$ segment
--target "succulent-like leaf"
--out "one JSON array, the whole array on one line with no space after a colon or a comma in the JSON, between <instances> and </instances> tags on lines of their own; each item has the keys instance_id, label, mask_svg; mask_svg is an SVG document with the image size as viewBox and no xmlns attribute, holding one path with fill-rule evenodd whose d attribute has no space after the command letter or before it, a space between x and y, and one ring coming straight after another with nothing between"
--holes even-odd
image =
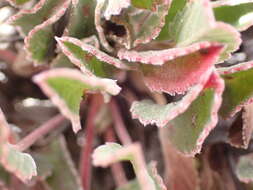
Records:
<instances>
[{"instance_id":1,"label":"succulent-like leaf","mask_svg":"<svg viewBox=\"0 0 253 190\"><path fill-rule=\"evenodd\" d=\"M159 35L156 40L169 40L170 38L169 34L170 26L171 23L174 19L177 13L182 10L185 6L187 2L187 0L172 0L172 2L167 15L166 16L165 20L165 24L162 29Z\"/></svg>"},{"instance_id":2,"label":"succulent-like leaf","mask_svg":"<svg viewBox=\"0 0 253 190\"><path fill-rule=\"evenodd\" d=\"M95 33L94 15L95 11L95 5L96 1L90 0L75 0L77 1L72 0L72 4L70 10L70 17L68 23L66 27L63 35L66 36L74 37L80 39L85 38L83 37L88 37ZM59 53L58 56L50 63L55 67L64 67L62 66L70 67L74 65L71 62L63 53Z\"/></svg>"},{"instance_id":3,"label":"succulent-like leaf","mask_svg":"<svg viewBox=\"0 0 253 190\"><path fill-rule=\"evenodd\" d=\"M196 86L192 87L182 99L176 102L170 103L166 105L162 105L156 104L153 102L149 100L145 100L138 102L134 102L131 107L131 109L132 117L139 120L144 126L150 124L155 124L159 127L163 127L171 120L175 118L186 110L190 105L198 96L201 91L209 78L211 73L213 69L211 67L207 72L202 75L202 78L200 78L199 82Z\"/></svg>"},{"instance_id":4,"label":"succulent-like leaf","mask_svg":"<svg viewBox=\"0 0 253 190\"><path fill-rule=\"evenodd\" d=\"M206 71L213 67L218 58L220 52L223 46L207 43L198 43L193 45L189 48L181 49L173 49L158 51L153 51L145 52L146 55L149 54L151 55L146 57L138 54L134 56L127 55L127 58L140 62L156 64L157 65L151 65L143 64L139 66L144 76L144 81L151 91L161 92L165 92L174 95L175 93L182 94L186 92L191 87L198 83L202 75L204 75Z\"/></svg>"},{"instance_id":5,"label":"succulent-like leaf","mask_svg":"<svg viewBox=\"0 0 253 190\"><path fill-rule=\"evenodd\" d=\"M30 1L31 0L7 0L11 5L16 6L22 5Z\"/></svg>"},{"instance_id":6,"label":"succulent-like leaf","mask_svg":"<svg viewBox=\"0 0 253 190\"><path fill-rule=\"evenodd\" d=\"M225 47L219 58L219 62L222 62L230 57L231 53L237 50L239 47L242 41L240 35L232 26L221 22L217 22L215 26L206 33L201 36L196 42L202 41L217 42L224 45Z\"/></svg>"},{"instance_id":7,"label":"succulent-like leaf","mask_svg":"<svg viewBox=\"0 0 253 190\"><path fill-rule=\"evenodd\" d=\"M163 0L131 0L131 3L134 7L142 9L156 10L156 6L160 4L162 4Z\"/></svg>"},{"instance_id":8,"label":"succulent-like leaf","mask_svg":"<svg viewBox=\"0 0 253 190\"><path fill-rule=\"evenodd\" d=\"M224 2L223 5L218 6L217 4L215 8L214 7L214 12L215 16L218 21L222 21L226 23L228 23L232 25L240 31L246 30L248 28L252 25L253 25L253 3L251 0L245 1L242 2L238 1L238 4L234 3L236 1L227 0L225 4Z\"/></svg>"},{"instance_id":9,"label":"succulent-like leaf","mask_svg":"<svg viewBox=\"0 0 253 190\"><path fill-rule=\"evenodd\" d=\"M138 9L132 8L128 14L129 14L128 20L129 24L129 26L125 28L129 29L132 34L129 38L130 38L132 42L131 43L133 47L134 47L140 44L144 44L149 42L157 37L165 23L165 17L168 13L168 9L170 5L170 2L166 2L166 0L162 0L165 2L163 4L159 5L157 5L156 11L143 10L141 11Z\"/></svg>"},{"instance_id":10,"label":"succulent-like leaf","mask_svg":"<svg viewBox=\"0 0 253 190\"><path fill-rule=\"evenodd\" d=\"M151 162L148 167L148 170L149 174L154 181L156 186L156 190L167 190L166 186L165 186L161 177L158 173L157 169L156 168L156 164L155 162ZM115 190L141 190L141 188L137 180L135 179L136 180L131 180L130 182L126 184L121 187L120 187Z\"/></svg>"},{"instance_id":11,"label":"succulent-like leaf","mask_svg":"<svg viewBox=\"0 0 253 190\"><path fill-rule=\"evenodd\" d=\"M59 2L57 9L57 11L47 20L42 23L42 24L38 25L30 31L28 35L25 39L25 47L27 51L28 55L28 57L35 61L35 63L43 62L44 61L48 59L47 54L49 53L50 49L54 42L54 36L56 35L54 31L53 24L59 20L65 13L67 9L70 5L71 4L71 0L63 0Z\"/></svg>"},{"instance_id":12,"label":"succulent-like leaf","mask_svg":"<svg viewBox=\"0 0 253 190\"><path fill-rule=\"evenodd\" d=\"M141 9L134 7L134 5L130 6L125 2L129 2L126 0L115 4L116 7L112 6L104 0L105 1L99 1L97 5L95 21L100 40L103 45L108 51L112 51L112 46L111 48L106 39L105 29L102 26L102 22L103 16L107 20L114 24L114 25L123 27L124 32L120 35L114 34L114 32L107 34L107 38L109 37L117 43L124 45L128 49L136 46L139 44L147 43L158 36L165 22L165 16L167 15L169 6L171 1L166 0L162 0L156 5L156 9L152 11L147 9ZM118 15L124 7L126 10L120 15ZM108 14L108 9L110 10ZM112 1L114 2L114 0L109 0Z\"/></svg>"},{"instance_id":13,"label":"succulent-like leaf","mask_svg":"<svg viewBox=\"0 0 253 190\"><path fill-rule=\"evenodd\" d=\"M191 44L199 39L199 37L206 33L212 28L215 26L215 20L213 14L211 5L209 1L210 0L196 0L186 4L186 5L182 11L177 13L177 14L172 22L169 26L171 29L169 34L171 39L178 45L176 46L186 46Z\"/></svg>"},{"instance_id":14,"label":"succulent-like leaf","mask_svg":"<svg viewBox=\"0 0 253 190\"><path fill-rule=\"evenodd\" d=\"M239 114L237 118L233 123L229 130L229 143L233 146L237 147L238 148L242 148L247 149L252 136L253 128L253 122L252 117L253 105L251 102L251 104L244 106L241 113Z\"/></svg>"},{"instance_id":15,"label":"succulent-like leaf","mask_svg":"<svg viewBox=\"0 0 253 190\"><path fill-rule=\"evenodd\" d=\"M7 123L4 115L0 109L0 158L0 162L6 170L14 174L15 175L24 182L25 182L31 179L32 177L37 175L36 166L36 165L33 159L29 154L20 152L12 145L8 143L11 133L10 129Z\"/></svg>"},{"instance_id":16,"label":"succulent-like leaf","mask_svg":"<svg viewBox=\"0 0 253 190\"><path fill-rule=\"evenodd\" d=\"M253 181L253 153L246 155L240 157L238 163L236 167L236 173L238 178L243 182L248 183Z\"/></svg>"},{"instance_id":17,"label":"succulent-like leaf","mask_svg":"<svg viewBox=\"0 0 253 190\"><path fill-rule=\"evenodd\" d=\"M72 4L70 12L70 17L67 25L65 31L65 35L78 38L80 39L93 35L95 32L94 16L95 12L95 7L96 1L90 0L76 0L76 3L72 0Z\"/></svg>"},{"instance_id":18,"label":"succulent-like leaf","mask_svg":"<svg viewBox=\"0 0 253 190\"><path fill-rule=\"evenodd\" d=\"M62 6L66 0L40 0L34 7L30 9L26 9L22 10L15 15L10 18L9 22L13 24L14 25L19 27L23 33L27 35L34 27L41 24L55 15L55 11L59 9L61 9Z\"/></svg>"},{"instance_id":19,"label":"succulent-like leaf","mask_svg":"<svg viewBox=\"0 0 253 190\"><path fill-rule=\"evenodd\" d=\"M175 147L180 151L188 155L192 156L200 152L203 142L210 132L216 125L218 120L218 111L221 104L222 97L222 93L224 88L224 84L222 79L220 78L218 74L214 72L207 83L205 87L202 91L200 95L189 107L185 112L169 122L164 131L168 134L168 138Z\"/></svg>"},{"instance_id":20,"label":"succulent-like leaf","mask_svg":"<svg viewBox=\"0 0 253 190\"><path fill-rule=\"evenodd\" d=\"M63 37L61 38L57 38L57 41L63 52L71 61L73 63L77 66L83 71L90 74L92 73L98 76L104 77L107 76L106 71L106 67L105 63L107 63L119 68L124 69L128 69L129 67L121 61L116 58L110 56L103 52L99 50L95 47L91 45L85 43L75 38L69 37Z\"/></svg>"},{"instance_id":21,"label":"succulent-like leaf","mask_svg":"<svg viewBox=\"0 0 253 190\"><path fill-rule=\"evenodd\" d=\"M29 35L25 39L25 47L27 51L29 58L33 60L37 63L45 61L49 52L50 48L54 42L55 30L54 32L53 24L59 20L65 13L67 9L71 4L71 0L41 0L31 9L22 11L16 15L12 17L11 21L15 25L21 27L22 31Z\"/></svg>"},{"instance_id":22,"label":"succulent-like leaf","mask_svg":"<svg viewBox=\"0 0 253 190\"><path fill-rule=\"evenodd\" d=\"M48 176L46 176L46 180L48 184L49 187L53 189L70 190L70 189L77 190L82 190L80 178L79 177L73 162L67 148L65 140L63 136L60 136L52 141L50 144L44 147L37 152L33 154L38 166L38 173L44 173L46 169L48 173Z\"/></svg>"},{"instance_id":23,"label":"succulent-like leaf","mask_svg":"<svg viewBox=\"0 0 253 190\"><path fill-rule=\"evenodd\" d=\"M230 67L220 68L219 71L225 81L225 90L223 94L223 100L221 108L219 113L223 118L227 118L232 116L239 111L240 111L243 106L246 105L252 101L253 93L252 85L253 85L252 75L253 71L253 62L251 61L252 62L247 62L235 65Z\"/></svg>"},{"instance_id":24,"label":"succulent-like leaf","mask_svg":"<svg viewBox=\"0 0 253 190\"><path fill-rule=\"evenodd\" d=\"M168 32L168 38L174 42L176 47L182 47L189 46L190 44L203 41L216 42L226 45L220 61L223 61L229 57L232 52L238 49L241 42L240 38L240 34L232 27L224 23L216 23L214 17L211 4L210 4L209 0L197 0L187 3L183 10L178 13L171 22L167 27L169 27ZM163 40L166 39L165 34L161 34L161 37Z\"/></svg>"},{"instance_id":25,"label":"succulent-like leaf","mask_svg":"<svg viewBox=\"0 0 253 190\"><path fill-rule=\"evenodd\" d=\"M116 162L123 161L130 161L133 166L135 172L139 183L142 190L156 190L156 185L154 181L147 171L146 165L143 156L142 158L142 153L141 148L139 144L132 144L125 147L122 147L121 145L114 143L107 143L104 145L102 145L95 149L95 150L92 157L93 157L93 164L96 166L108 167L107 166Z\"/></svg>"},{"instance_id":26,"label":"succulent-like leaf","mask_svg":"<svg viewBox=\"0 0 253 190\"><path fill-rule=\"evenodd\" d=\"M49 71L44 72L35 76L33 81L38 84L43 91L68 119L70 119L72 123L73 129L76 132L81 129L79 113L79 109L80 103L82 99L86 92L97 92L108 93L114 95L118 94L120 90L115 81L108 79L104 79L93 76L85 75L77 70L73 69L68 69L53 69Z\"/></svg>"},{"instance_id":27,"label":"succulent-like leaf","mask_svg":"<svg viewBox=\"0 0 253 190\"><path fill-rule=\"evenodd\" d=\"M106 6L106 10L105 8L104 14L103 14L106 20L110 20L111 16L115 15L119 15L123 9L125 9L129 7L130 5L130 1L128 0L123 0L119 1L115 0L98 0L100 1L104 1L104 2Z\"/></svg>"}]
</instances>

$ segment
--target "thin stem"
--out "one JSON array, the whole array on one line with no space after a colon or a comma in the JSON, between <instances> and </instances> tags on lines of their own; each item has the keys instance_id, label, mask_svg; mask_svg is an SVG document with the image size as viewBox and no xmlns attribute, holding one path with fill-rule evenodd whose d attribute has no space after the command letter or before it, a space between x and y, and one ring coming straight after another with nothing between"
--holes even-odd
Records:
<instances>
[{"instance_id":1,"label":"thin stem","mask_svg":"<svg viewBox=\"0 0 253 190\"><path fill-rule=\"evenodd\" d=\"M45 135L47 134L54 129L58 127L66 120L65 117L60 114L58 114L58 115L54 117L41 126L36 129L28 135L25 137L14 146L20 151L23 151L27 149L34 144L37 140L41 138Z\"/></svg>"},{"instance_id":2,"label":"thin stem","mask_svg":"<svg viewBox=\"0 0 253 190\"><path fill-rule=\"evenodd\" d=\"M124 145L131 144L132 142L132 141L126 129L126 127L121 116L120 111L116 102L114 99L112 99L109 105L111 110L114 123L115 130L120 140Z\"/></svg>"},{"instance_id":3,"label":"thin stem","mask_svg":"<svg viewBox=\"0 0 253 190\"><path fill-rule=\"evenodd\" d=\"M80 164L80 170L83 189L88 190L90 190L91 182L91 156L93 148L94 130L94 123L96 114L100 107L102 103L102 97L99 95L94 95L91 100L90 107L89 111L88 112L87 119L85 125L85 144L82 149Z\"/></svg>"},{"instance_id":4,"label":"thin stem","mask_svg":"<svg viewBox=\"0 0 253 190\"><path fill-rule=\"evenodd\" d=\"M0 48L0 60L10 64L14 63L15 59L16 59L16 55L13 51L9 50L1 50Z\"/></svg>"},{"instance_id":5,"label":"thin stem","mask_svg":"<svg viewBox=\"0 0 253 190\"><path fill-rule=\"evenodd\" d=\"M109 166L111 167L111 171L113 175L114 180L116 183L117 187L120 187L127 183L127 179L123 168L121 163L116 163ZM105 141L108 142L116 142L116 139L115 134L112 127L108 127L107 131L106 129L105 137Z\"/></svg>"}]
</instances>

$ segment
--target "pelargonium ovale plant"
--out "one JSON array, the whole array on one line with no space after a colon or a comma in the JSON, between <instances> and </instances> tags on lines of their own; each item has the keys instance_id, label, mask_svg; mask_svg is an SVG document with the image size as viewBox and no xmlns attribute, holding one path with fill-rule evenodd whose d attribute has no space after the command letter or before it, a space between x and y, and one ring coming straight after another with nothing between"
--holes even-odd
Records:
<instances>
[{"instance_id":1,"label":"pelargonium ovale plant","mask_svg":"<svg viewBox=\"0 0 253 190\"><path fill-rule=\"evenodd\" d=\"M96 189L96 181L101 180L93 176L91 184L91 163L97 167L110 167L116 184L109 187L121 190L134 189L151 190L240 189L250 187L253 176L253 155L249 146L253 130L252 116L253 78L253 60L241 63L229 64L234 52L238 51L242 42L241 32L250 28L253 23L253 0L119 0L8 0L9 4L15 8L16 13L7 20L15 27L24 41L18 49L13 70L32 80L58 109L60 113L19 141L18 134L9 127L2 110L0 116L0 161L4 169L13 174L24 183L28 183L27 189L51 189ZM84 131L83 143L79 162L80 175L76 170L67 147L66 136L59 129L68 119L74 132ZM133 143L132 136L141 128L140 124L149 128L158 128L150 139L150 143L159 136L160 144L156 149L161 149L163 157L156 160L143 149L144 143L140 141ZM228 164L226 159L220 155L225 155L222 148L208 148L220 140L227 149L235 151ZM33 146L38 138L56 130L54 138L49 138L49 142L34 150ZM136 179L127 180L125 170L120 161L129 161L132 165ZM212 160L221 160L221 165L216 170ZM27 70L19 62L26 62L31 68ZM191 158L198 154L199 169L195 164L196 159ZM8 189L8 182L2 179L3 187ZM214 131L223 130L221 138ZM212 130L214 137L206 140ZM129 112L135 120L129 120ZM29 150L30 154L22 152ZM146 128L143 132L145 137Z\"/></svg>"}]
</instances>

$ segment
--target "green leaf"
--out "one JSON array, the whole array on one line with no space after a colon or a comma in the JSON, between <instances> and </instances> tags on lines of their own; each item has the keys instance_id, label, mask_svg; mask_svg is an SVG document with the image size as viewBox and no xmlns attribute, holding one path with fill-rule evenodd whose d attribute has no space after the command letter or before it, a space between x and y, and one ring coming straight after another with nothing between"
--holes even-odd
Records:
<instances>
[{"instance_id":1,"label":"green leaf","mask_svg":"<svg viewBox=\"0 0 253 190\"><path fill-rule=\"evenodd\" d=\"M96 76L85 75L77 70L73 69L67 69L61 68L63 69L57 68L59 69L53 69L39 74L34 77L34 82L40 86L43 91L68 119L70 119L72 123L73 129L76 133L81 127L80 122L79 111L80 103L86 93L91 91L94 92L108 93L112 95L115 95L119 93L120 89L117 85L115 81L109 79L105 79L94 77Z\"/></svg>"},{"instance_id":2,"label":"green leaf","mask_svg":"<svg viewBox=\"0 0 253 190\"><path fill-rule=\"evenodd\" d=\"M155 162L151 162L148 166L148 170L150 177L154 180L156 188L154 189L157 190L167 190L166 186L164 184L162 179L157 172L156 165L156 163ZM139 184L137 179L133 180L132 180L126 184L116 189L117 190L141 190L141 188Z\"/></svg>"},{"instance_id":3,"label":"green leaf","mask_svg":"<svg viewBox=\"0 0 253 190\"><path fill-rule=\"evenodd\" d=\"M179 11L172 21L168 27L172 29L169 31L168 38L174 42L176 47L183 47L188 46L193 43L202 42L200 41L218 42L226 46L223 52L219 61L223 61L229 57L231 53L238 49L241 43L240 34L231 26L224 23L215 22L215 20L210 2L206 0L196 0L187 4L182 11Z\"/></svg>"},{"instance_id":4,"label":"green leaf","mask_svg":"<svg viewBox=\"0 0 253 190\"><path fill-rule=\"evenodd\" d=\"M131 43L133 47L134 47L140 44L144 44L149 42L157 37L165 23L165 17L168 13L169 4L166 4L162 5L158 5L156 11L152 11L144 10L140 11L140 10L135 8L131 8L129 11L129 15L131 15L127 18L127 22L129 22L129 25L124 28L129 29L129 33L132 35L128 38L130 38L132 42Z\"/></svg>"},{"instance_id":5,"label":"green leaf","mask_svg":"<svg viewBox=\"0 0 253 190\"><path fill-rule=\"evenodd\" d=\"M168 138L175 147L180 151L188 155L192 156L200 152L203 142L210 132L216 125L218 120L218 111L221 104L222 93L224 88L223 80L215 73L213 73L205 87L202 91L200 96L193 102L185 112L169 122L164 131L167 133Z\"/></svg>"},{"instance_id":6,"label":"green leaf","mask_svg":"<svg viewBox=\"0 0 253 190\"><path fill-rule=\"evenodd\" d=\"M233 27L229 25L224 23L219 22L215 24L217 25L211 29L196 40L196 42L202 41L217 42L224 45L225 47L219 58L219 62L221 62L229 58L232 52L233 52L238 49L242 41L241 40L240 33L237 32Z\"/></svg>"},{"instance_id":7,"label":"green leaf","mask_svg":"<svg viewBox=\"0 0 253 190\"><path fill-rule=\"evenodd\" d=\"M187 4L182 11L178 12L174 19L169 27L171 28L169 35L171 40L172 38L175 43L176 43L178 47L186 46L191 44L199 39L198 38L210 30L215 24L214 15L213 17L211 6L209 2L209 0L196 0L189 3Z\"/></svg>"},{"instance_id":8,"label":"green leaf","mask_svg":"<svg viewBox=\"0 0 253 190\"><path fill-rule=\"evenodd\" d=\"M12 24L21 28L22 32L26 34L26 35L36 26L41 24L47 20L52 17L56 14L56 10L61 9L64 4L64 2L67 0L44 0L46 1L41 1L37 3L34 7L29 10L22 10L12 17L11 17L10 21Z\"/></svg>"},{"instance_id":9,"label":"green leaf","mask_svg":"<svg viewBox=\"0 0 253 190\"><path fill-rule=\"evenodd\" d=\"M106 4L107 1L102 1L97 4L95 21L100 40L102 44L108 51L112 51L112 47L107 43L106 39L110 39L124 46L129 49L138 45L147 43L156 38L159 34L161 30L165 23L165 17L168 13L168 9L170 5L170 2L164 1L163 4L157 4L156 9L152 11L147 9L141 9L137 8L133 5L128 7L128 4L123 3L119 5L115 4L115 6L110 6L110 1ZM106 36L104 30L102 26L104 22L103 16L107 20L118 26L124 27L126 33L122 36L118 36L112 32L112 35ZM120 15L122 8L126 9ZM110 9L110 11L107 10Z\"/></svg>"},{"instance_id":10,"label":"green leaf","mask_svg":"<svg viewBox=\"0 0 253 190\"><path fill-rule=\"evenodd\" d=\"M95 12L95 6L96 2L92 0L78 0L76 5L75 6L72 2L72 6L70 12L70 16L68 24L66 27L66 35L69 36L81 39L93 35L95 32L94 16Z\"/></svg>"},{"instance_id":11,"label":"green leaf","mask_svg":"<svg viewBox=\"0 0 253 190\"><path fill-rule=\"evenodd\" d=\"M31 0L7 0L11 5L16 6L22 5L28 2L29 1Z\"/></svg>"},{"instance_id":12,"label":"green leaf","mask_svg":"<svg viewBox=\"0 0 253 190\"><path fill-rule=\"evenodd\" d=\"M229 0L225 5L215 7L214 9L214 13L216 18L216 20L225 22L226 23L230 24L236 28L240 31L246 30L248 28L253 24L253 2L251 1L235 4L229 4Z\"/></svg>"},{"instance_id":13,"label":"green leaf","mask_svg":"<svg viewBox=\"0 0 253 190\"><path fill-rule=\"evenodd\" d=\"M162 29L159 35L156 39L157 40L161 41L166 40L170 40L169 32L171 23L174 19L177 13L181 11L185 6L187 2L187 0L172 0L171 6L170 7L168 13L165 18L165 24Z\"/></svg>"},{"instance_id":14,"label":"green leaf","mask_svg":"<svg viewBox=\"0 0 253 190\"><path fill-rule=\"evenodd\" d=\"M137 8L144 9L155 10L157 5L164 3L164 1L162 0L131 0L131 4L135 7Z\"/></svg>"},{"instance_id":15,"label":"green leaf","mask_svg":"<svg viewBox=\"0 0 253 190\"><path fill-rule=\"evenodd\" d=\"M104 145L102 145L95 149L93 154L92 156L94 165L97 166L107 167L108 165L121 161L130 161L133 166L136 175L141 188L147 190L156 190L156 186L155 182L151 176L149 175L143 156L140 145L138 144L133 144L123 147L120 145L116 143L107 143Z\"/></svg>"},{"instance_id":16,"label":"green leaf","mask_svg":"<svg viewBox=\"0 0 253 190\"><path fill-rule=\"evenodd\" d=\"M8 171L12 173L18 177L18 178L24 182L26 182L32 178L32 177L37 175L36 166L36 165L33 159L29 154L23 153L17 150L14 146L9 144L8 142L11 135L11 132L4 115L0 109L0 157L0 161L3 167Z\"/></svg>"},{"instance_id":17,"label":"green leaf","mask_svg":"<svg viewBox=\"0 0 253 190\"><path fill-rule=\"evenodd\" d=\"M225 68L220 69L220 71L219 71L222 75L222 77L225 81L225 90L223 94L223 100L221 108L219 113L223 118L227 118L232 116L239 111L240 111L243 106L251 102L252 101L253 93L253 78L252 80L253 69L252 67L253 63L251 62L245 62L247 63L242 63L237 65Z\"/></svg>"},{"instance_id":18,"label":"green leaf","mask_svg":"<svg viewBox=\"0 0 253 190\"><path fill-rule=\"evenodd\" d=\"M248 183L253 181L253 154L249 154L247 155L241 156L239 159L239 161L236 167L236 173L238 178L243 182Z\"/></svg>"},{"instance_id":19,"label":"green leaf","mask_svg":"<svg viewBox=\"0 0 253 190\"><path fill-rule=\"evenodd\" d=\"M57 38L57 41L63 52L71 61L73 63L86 73L93 74L97 76L104 77L108 75L107 73L109 70L107 63L119 68L124 69L128 69L129 67L125 64L116 58L112 57L101 51L92 45L89 45L89 44L79 40L75 38L67 37L63 37L61 38ZM92 43L94 44L98 44L96 37L94 37L95 42ZM91 37L90 40L92 40Z\"/></svg>"},{"instance_id":20,"label":"green leaf","mask_svg":"<svg viewBox=\"0 0 253 190\"><path fill-rule=\"evenodd\" d=\"M48 60L52 54L51 49L55 43L54 36L58 34L55 30L55 23L63 16L70 5L72 0L45 0L47 1L42 1L35 5L33 9L27 11L25 10L12 17L13 24L20 26L25 33L29 33L25 39L25 49L27 50L29 58L35 61L35 63L42 63Z\"/></svg>"},{"instance_id":21,"label":"green leaf","mask_svg":"<svg viewBox=\"0 0 253 190\"><path fill-rule=\"evenodd\" d=\"M195 86L180 100L176 102L170 103L166 105L160 105L155 103L150 100L145 100L138 102L134 102L131 107L131 109L132 117L137 119L144 125L152 124L156 124L159 127L164 127L168 122L176 117L185 111L195 99L196 99L203 88L206 81L206 79L203 79L203 82ZM205 78L210 77L207 73Z\"/></svg>"},{"instance_id":22,"label":"green leaf","mask_svg":"<svg viewBox=\"0 0 253 190\"><path fill-rule=\"evenodd\" d=\"M70 17L67 26L66 26L64 35L65 35L73 37L80 39L88 37L96 32L94 21L95 5L95 1L91 0L77 0L76 4L75 5L73 1L72 4L70 12ZM54 67L73 67L73 65L69 59L62 53L59 53L57 57L53 61L52 65L54 65Z\"/></svg>"},{"instance_id":23,"label":"green leaf","mask_svg":"<svg viewBox=\"0 0 253 190\"><path fill-rule=\"evenodd\" d=\"M78 190L82 190L80 178L79 177L69 152L68 152L65 140L63 136L60 136L52 141L50 144L44 147L35 153L33 154L36 161L37 161L38 167L38 172L39 174L43 173L48 172L48 175L46 177L46 182L48 183L49 187L53 189L66 190L71 190L69 189Z\"/></svg>"}]
</instances>

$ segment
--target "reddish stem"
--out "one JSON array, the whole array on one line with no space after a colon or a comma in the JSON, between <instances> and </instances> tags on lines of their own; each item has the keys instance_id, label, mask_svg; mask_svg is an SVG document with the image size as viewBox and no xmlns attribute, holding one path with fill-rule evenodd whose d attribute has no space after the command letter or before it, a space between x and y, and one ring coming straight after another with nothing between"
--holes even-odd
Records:
<instances>
[{"instance_id":1,"label":"reddish stem","mask_svg":"<svg viewBox=\"0 0 253 190\"><path fill-rule=\"evenodd\" d=\"M1 60L10 64L14 63L14 62L16 58L16 53L12 52L14 51L8 50L1 50L0 48L0 60Z\"/></svg>"},{"instance_id":2,"label":"reddish stem","mask_svg":"<svg viewBox=\"0 0 253 190\"><path fill-rule=\"evenodd\" d=\"M20 151L23 151L27 149L32 145L39 139L50 132L51 131L56 128L62 125L59 124L61 124L66 120L65 117L60 114L58 114L58 115L54 117L48 121L44 124L39 127L22 139L18 142L19 143L14 146Z\"/></svg>"},{"instance_id":3,"label":"reddish stem","mask_svg":"<svg viewBox=\"0 0 253 190\"><path fill-rule=\"evenodd\" d=\"M120 111L116 102L114 99L112 99L109 105L111 110L114 123L115 130L120 140L124 145L133 143L126 129L126 127L121 116Z\"/></svg>"},{"instance_id":4,"label":"reddish stem","mask_svg":"<svg viewBox=\"0 0 253 190\"><path fill-rule=\"evenodd\" d=\"M111 165L111 169L113 176L114 180L116 183L117 187L120 187L127 183L127 179L123 168L121 163L116 163ZM116 139L115 134L112 127L108 127L105 134L105 138L106 142L116 142Z\"/></svg>"},{"instance_id":5,"label":"reddish stem","mask_svg":"<svg viewBox=\"0 0 253 190\"><path fill-rule=\"evenodd\" d=\"M90 108L88 112L87 119L85 125L85 144L82 149L80 164L80 170L83 189L88 190L90 190L91 182L91 156L93 148L94 130L94 123L96 114L100 107L102 103L102 99L101 95L95 95L91 97Z\"/></svg>"}]
</instances>

